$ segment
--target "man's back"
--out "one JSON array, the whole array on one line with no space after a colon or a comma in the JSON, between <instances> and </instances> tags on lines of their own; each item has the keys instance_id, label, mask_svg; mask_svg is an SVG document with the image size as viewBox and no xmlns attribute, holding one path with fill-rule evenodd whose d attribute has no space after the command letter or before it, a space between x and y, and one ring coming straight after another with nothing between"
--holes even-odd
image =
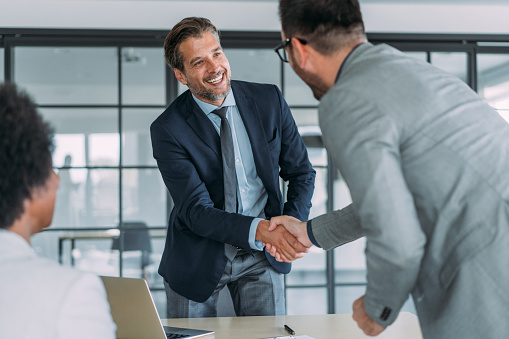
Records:
<instances>
[{"instance_id":1,"label":"man's back","mask_svg":"<svg viewBox=\"0 0 509 339\"><path fill-rule=\"evenodd\" d=\"M346 97L355 92L357 102L366 105L367 114L345 110L340 113L345 121L354 120L362 116L380 119L380 126L385 123L390 130L386 132L398 146L399 158L406 183L414 197L421 224L428 237L436 226L438 214L447 214L449 224L452 216L458 214L453 205L473 201L468 210L485 216L486 210L494 204L485 196L491 196L493 200L509 201L509 178L506 174L509 164L509 125L465 84L458 79L423 62L404 56L386 46L374 46L370 57L368 52L362 58L354 59L351 65L346 65L336 86L331 90ZM320 117L322 129L329 139L342 137L332 132L337 129L337 124L324 108ZM477 219L476 214L463 216L473 221ZM338 107L346 107L343 98L335 98L343 104Z\"/></svg>"},{"instance_id":2,"label":"man's back","mask_svg":"<svg viewBox=\"0 0 509 339\"><path fill-rule=\"evenodd\" d=\"M509 310L506 302L499 301L506 296L504 288L509 282L505 258L509 257L509 180L506 174L509 163L509 125L465 84L458 79L423 62L404 55L387 46L364 44L357 48L347 60L337 83L322 99L320 107L320 123L326 145L348 184L363 227L367 235L368 289L365 302L370 304L377 295L381 303L396 308L404 301L408 292L413 293L424 334L434 338L475 337L482 333L492 337L507 332L508 328L489 316L474 316L472 312L478 308L496 310L500 315Z\"/></svg>"},{"instance_id":3,"label":"man's back","mask_svg":"<svg viewBox=\"0 0 509 339\"><path fill-rule=\"evenodd\" d=\"M115 325L112 320L103 285L97 276L60 266L55 262L42 258L38 258L27 242L16 234L5 230L0 230L0 298L0 338L63 338L115 338Z\"/></svg>"}]
</instances>

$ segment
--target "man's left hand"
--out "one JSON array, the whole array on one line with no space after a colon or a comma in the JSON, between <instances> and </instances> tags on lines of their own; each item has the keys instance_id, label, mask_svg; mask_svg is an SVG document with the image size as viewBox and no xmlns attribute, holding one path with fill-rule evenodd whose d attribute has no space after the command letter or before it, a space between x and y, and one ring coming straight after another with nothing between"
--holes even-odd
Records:
<instances>
[{"instance_id":1,"label":"man's left hand","mask_svg":"<svg viewBox=\"0 0 509 339\"><path fill-rule=\"evenodd\" d=\"M362 297L356 300L353 304L353 319L357 322L358 326L366 335L371 336L376 336L383 332L385 328L381 326L381 325L377 323L366 313L364 305L364 295Z\"/></svg>"}]
</instances>

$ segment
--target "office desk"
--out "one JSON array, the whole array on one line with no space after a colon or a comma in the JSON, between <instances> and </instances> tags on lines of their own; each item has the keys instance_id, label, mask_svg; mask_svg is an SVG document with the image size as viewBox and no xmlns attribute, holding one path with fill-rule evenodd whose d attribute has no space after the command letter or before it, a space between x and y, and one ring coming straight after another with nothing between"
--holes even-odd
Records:
<instances>
[{"instance_id":1,"label":"office desk","mask_svg":"<svg viewBox=\"0 0 509 339\"><path fill-rule=\"evenodd\" d=\"M85 240L112 239L119 236L120 232L118 228L112 229L107 229L103 231L90 231L84 230L67 232L63 235L58 237L58 260L61 265L63 261L63 245L66 240L69 240L71 243L71 266L74 266L74 258L72 253L75 248L76 240ZM157 230L149 230L151 238L166 238L166 230Z\"/></svg>"},{"instance_id":2,"label":"office desk","mask_svg":"<svg viewBox=\"0 0 509 339\"><path fill-rule=\"evenodd\" d=\"M289 326L299 335L307 335L317 339L340 339L373 338L367 336L360 330L350 314L334 314L330 315L303 315L281 316L238 317L200 318L162 319L163 325L190 328L214 330L216 335L205 336L204 339L214 338L219 339L254 339L289 335L283 330L284 323ZM388 327L382 334L374 338L386 339L423 339L417 317L409 312L402 312L394 324Z\"/></svg>"}]
</instances>

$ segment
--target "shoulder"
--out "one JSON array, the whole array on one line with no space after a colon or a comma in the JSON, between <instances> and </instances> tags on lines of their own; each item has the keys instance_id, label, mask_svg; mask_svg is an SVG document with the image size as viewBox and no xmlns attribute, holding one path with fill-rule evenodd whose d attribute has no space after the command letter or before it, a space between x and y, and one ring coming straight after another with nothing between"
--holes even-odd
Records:
<instances>
[{"instance_id":1,"label":"shoulder","mask_svg":"<svg viewBox=\"0 0 509 339\"><path fill-rule=\"evenodd\" d=\"M81 272L76 278L68 287L59 308L59 315L58 320L60 337L65 338L115 338L115 333L116 327L111 315L110 308L107 298L104 286L98 276L90 273ZM77 337L75 331L80 326L84 327Z\"/></svg>"},{"instance_id":2,"label":"shoulder","mask_svg":"<svg viewBox=\"0 0 509 339\"><path fill-rule=\"evenodd\" d=\"M262 94L274 95L278 95L279 90L277 86L273 84L258 83L235 80L232 80L231 85L232 83L232 89L235 95L240 91L244 92L246 94L250 94L252 95L257 93Z\"/></svg>"},{"instance_id":3,"label":"shoulder","mask_svg":"<svg viewBox=\"0 0 509 339\"><path fill-rule=\"evenodd\" d=\"M37 258L31 262L30 267L31 265L30 271L32 272L34 280L39 282L41 284L46 284L55 286L54 290L57 293L63 292L69 286L73 284L78 280L92 274L86 273L70 267L63 266L52 260L44 258Z\"/></svg>"},{"instance_id":4,"label":"shoulder","mask_svg":"<svg viewBox=\"0 0 509 339\"><path fill-rule=\"evenodd\" d=\"M73 275L69 282L66 303L71 294L77 298L81 299L83 303L91 303L99 301L99 305L103 305L106 298L106 294L104 286L100 278L96 275L91 273L78 271L77 274Z\"/></svg>"},{"instance_id":5,"label":"shoulder","mask_svg":"<svg viewBox=\"0 0 509 339\"><path fill-rule=\"evenodd\" d=\"M9 271L12 278L11 282L5 282L5 286L9 285L8 289L23 291L23 298L37 298L39 304L52 299L52 308L57 308L67 297L69 291L75 291L79 294L79 289L74 288L78 283L83 286L94 286L94 288L101 288L101 284L98 277L90 273L86 273L70 267L62 266L56 262L45 258L33 257L27 259L20 259L16 261L16 267L10 266L4 263L5 269Z\"/></svg>"},{"instance_id":6,"label":"shoulder","mask_svg":"<svg viewBox=\"0 0 509 339\"><path fill-rule=\"evenodd\" d=\"M184 121L187 115L189 109L189 105L193 105L193 101L189 89L176 98L154 121L151 125L151 129L158 125L168 126L178 124L178 121Z\"/></svg>"}]
</instances>

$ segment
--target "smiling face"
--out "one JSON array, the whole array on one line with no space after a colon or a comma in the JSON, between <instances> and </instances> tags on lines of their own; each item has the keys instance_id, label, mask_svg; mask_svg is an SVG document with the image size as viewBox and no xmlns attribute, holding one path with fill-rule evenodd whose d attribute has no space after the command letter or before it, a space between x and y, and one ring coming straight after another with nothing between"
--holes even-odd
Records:
<instances>
[{"instance_id":1,"label":"smiling face","mask_svg":"<svg viewBox=\"0 0 509 339\"><path fill-rule=\"evenodd\" d=\"M175 68L174 71L177 78L183 85L187 85L190 90L196 97L205 102L218 106L222 104L230 89L231 72L229 63L216 37L211 32L205 32L201 37L195 38L190 38L181 43L179 47L180 52L183 56L184 72Z\"/></svg>"}]
</instances>

